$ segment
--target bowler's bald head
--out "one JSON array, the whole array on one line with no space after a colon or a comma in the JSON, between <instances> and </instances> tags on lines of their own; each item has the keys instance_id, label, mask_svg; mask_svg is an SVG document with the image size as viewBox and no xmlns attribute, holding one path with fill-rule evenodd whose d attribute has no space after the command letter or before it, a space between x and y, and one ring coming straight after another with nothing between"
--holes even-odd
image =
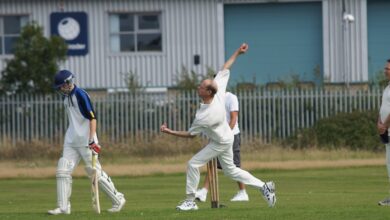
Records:
<instances>
[{"instance_id":1,"label":"bowler's bald head","mask_svg":"<svg viewBox=\"0 0 390 220\"><path fill-rule=\"evenodd\" d=\"M214 97L214 96L217 92L218 90L218 86L216 82L214 80L210 79L205 79L202 83L204 84L205 88L211 92L211 96Z\"/></svg>"}]
</instances>

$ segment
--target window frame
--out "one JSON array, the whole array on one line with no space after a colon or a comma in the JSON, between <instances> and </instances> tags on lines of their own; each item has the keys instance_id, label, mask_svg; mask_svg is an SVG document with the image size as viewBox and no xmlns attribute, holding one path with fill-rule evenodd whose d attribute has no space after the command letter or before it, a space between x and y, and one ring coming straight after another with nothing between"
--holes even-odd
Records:
<instances>
[{"instance_id":1,"label":"window frame","mask_svg":"<svg viewBox=\"0 0 390 220\"><path fill-rule=\"evenodd\" d=\"M150 11L146 12L142 11L140 12L118 11L108 11L107 22L107 26L108 38L107 42L108 54L111 56L146 55L163 55L165 50L165 43L164 32L163 23L164 25L163 19L163 15L162 11ZM111 32L111 26L110 20L112 15L120 15L125 14L133 16L134 27L134 31L129 31L121 32L119 29L119 32ZM138 34L160 34L161 38L161 50L150 51L146 50L138 50ZM111 45L111 37L115 35L119 36L122 34L132 34L134 39L134 51L113 51ZM139 29L139 17L148 15L154 15L158 17L159 25L159 29Z\"/></svg>"},{"instance_id":2,"label":"window frame","mask_svg":"<svg viewBox=\"0 0 390 220\"><path fill-rule=\"evenodd\" d=\"M21 18L22 20L24 16L26 20L26 23L27 25L30 21L30 15L26 13L27 14L0 14L0 45L1 43L0 57L10 57L14 56L14 53L9 54L5 53L6 47L5 42L5 38L8 37L19 37L21 32L20 32L17 34L5 34L4 28L5 29L4 17L19 17L19 22L21 22ZM21 26L21 30L23 27L24 26Z\"/></svg>"}]
</instances>

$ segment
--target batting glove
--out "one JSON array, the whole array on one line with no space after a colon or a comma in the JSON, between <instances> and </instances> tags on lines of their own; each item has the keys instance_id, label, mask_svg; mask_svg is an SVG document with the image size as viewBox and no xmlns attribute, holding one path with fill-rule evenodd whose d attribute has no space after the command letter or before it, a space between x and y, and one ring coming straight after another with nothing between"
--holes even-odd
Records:
<instances>
[{"instance_id":1,"label":"batting glove","mask_svg":"<svg viewBox=\"0 0 390 220\"><path fill-rule=\"evenodd\" d=\"M93 141L89 143L89 147L92 152L92 153L96 155L100 153L101 149L101 147Z\"/></svg>"}]
</instances>

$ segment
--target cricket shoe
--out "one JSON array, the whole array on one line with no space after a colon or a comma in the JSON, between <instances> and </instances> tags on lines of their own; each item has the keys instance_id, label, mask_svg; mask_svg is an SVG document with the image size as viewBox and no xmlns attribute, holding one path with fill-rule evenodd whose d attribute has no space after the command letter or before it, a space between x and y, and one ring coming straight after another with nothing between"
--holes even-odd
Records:
<instances>
[{"instance_id":1,"label":"cricket shoe","mask_svg":"<svg viewBox=\"0 0 390 220\"><path fill-rule=\"evenodd\" d=\"M206 202L207 196L208 191L204 188L197 190L195 194L195 199L198 201L202 202Z\"/></svg>"},{"instance_id":2,"label":"cricket shoe","mask_svg":"<svg viewBox=\"0 0 390 220\"><path fill-rule=\"evenodd\" d=\"M177 210L183 211L198 210L198 206L197 205L194 201L190 200L184 200L181 204L176 207Z\"/></svg>"},{"instance_id":3,"label":"cricket shoe","mask_svg":"<svg viewBox=\"0 0 390 220\"><path fill-rule=\"evenodd\" d=\"M263 197L264 199L267 203L269 207L274 207L276 202L275 188L275 184L272 182L266 182L262 188L260 189Z\"/></svg>"},{"instance_id":4,"label":"cricket shoe","mask_svg":"<svg viewBox=\"0 0 390 220\"><path fill-rule=\"evenodd\" d=\"M71 212L71 206L69 202L68 205L67 210L63 210L58 207L58 208L52 210L48 210L48 214L53 215L67 214L68 216Z\"/></svg>"},{"instance_id":5,"label":"cricket shoe","mask_svg":"<svg viewBox=\"0 0 390 220\"><path fill-rule=\"evenodd\" d=\"M275 191L275 183L272 181L268 181L270 182L266 182L267 185L270 190L270 191L274 193Z\"/></svg>"},{"instance_id":6,"label":"cricket shoe","mask_svg":"<svg viewBox=\"0 0 390 220\"><path fill-rule=\"evenodd\" d=\"M236 202L245 201L249 201L249 197L245 190L241 190L237 192L237 194L229 201Z\"/></svg>"},{"instance_id":7,"label":"cricket shoe","mask_svg":"<svg viewBox=\"0 0 390 220\"><path fill-rule=\"evenodd\" d=\"M119 212L120 212L124 205L125 205L126 201L123 194L122 193L118 193L117 197L119 198L119 203L115 204L113 204L112 208L108 209L107 211L112 213Z\"/></svg>"},{"instance_id":8,"label":"cricket shoe","mask_svg":"<svg viewBox=\"0 0 390 220\"><path fill-rule=\"evenodd\" d=\"M383 206L390 206L390 198L386 198L378 202L378 205Z\"/></svg>"}]
</instances>

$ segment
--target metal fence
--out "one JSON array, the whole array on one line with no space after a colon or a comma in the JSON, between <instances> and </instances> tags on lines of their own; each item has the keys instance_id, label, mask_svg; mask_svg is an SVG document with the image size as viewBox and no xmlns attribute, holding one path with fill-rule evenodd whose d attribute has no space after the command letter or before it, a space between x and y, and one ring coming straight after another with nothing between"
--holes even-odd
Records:
<instances>
[{"instance_id":1,"label":"metal fence","mask_svg":"<svg viewBox=\"0 0 390 220\"><path fill-rule=\"evenodd\" d=\"M266 90L240 91L236 93L240 102L239 124L243 142L257 140L268 142L275 138L283 139L293 134L297 129L310 127L319 119L333 115L339 112L345 112L375 110L379 109L382 90L378 88L373 88L366 90L340 90L336 91L314 90L280 90L276 91ZM98 134L107 138L114 142L129 141L151 141L159 131L160 123L167 122L170 127L177 130L187 130L191 124L200 100L195 92L180 92L176 91L158 94L143 93L131 94L109 94L98 97L92 97L92 101L96 111L98 120ZM62 99L57 95L44 96L26 95L0 97L0 145L14 145L22 141L40 140L55 144L62 143L67 125L67 119L63 107Z\"/></svg>"}]
</instances>

